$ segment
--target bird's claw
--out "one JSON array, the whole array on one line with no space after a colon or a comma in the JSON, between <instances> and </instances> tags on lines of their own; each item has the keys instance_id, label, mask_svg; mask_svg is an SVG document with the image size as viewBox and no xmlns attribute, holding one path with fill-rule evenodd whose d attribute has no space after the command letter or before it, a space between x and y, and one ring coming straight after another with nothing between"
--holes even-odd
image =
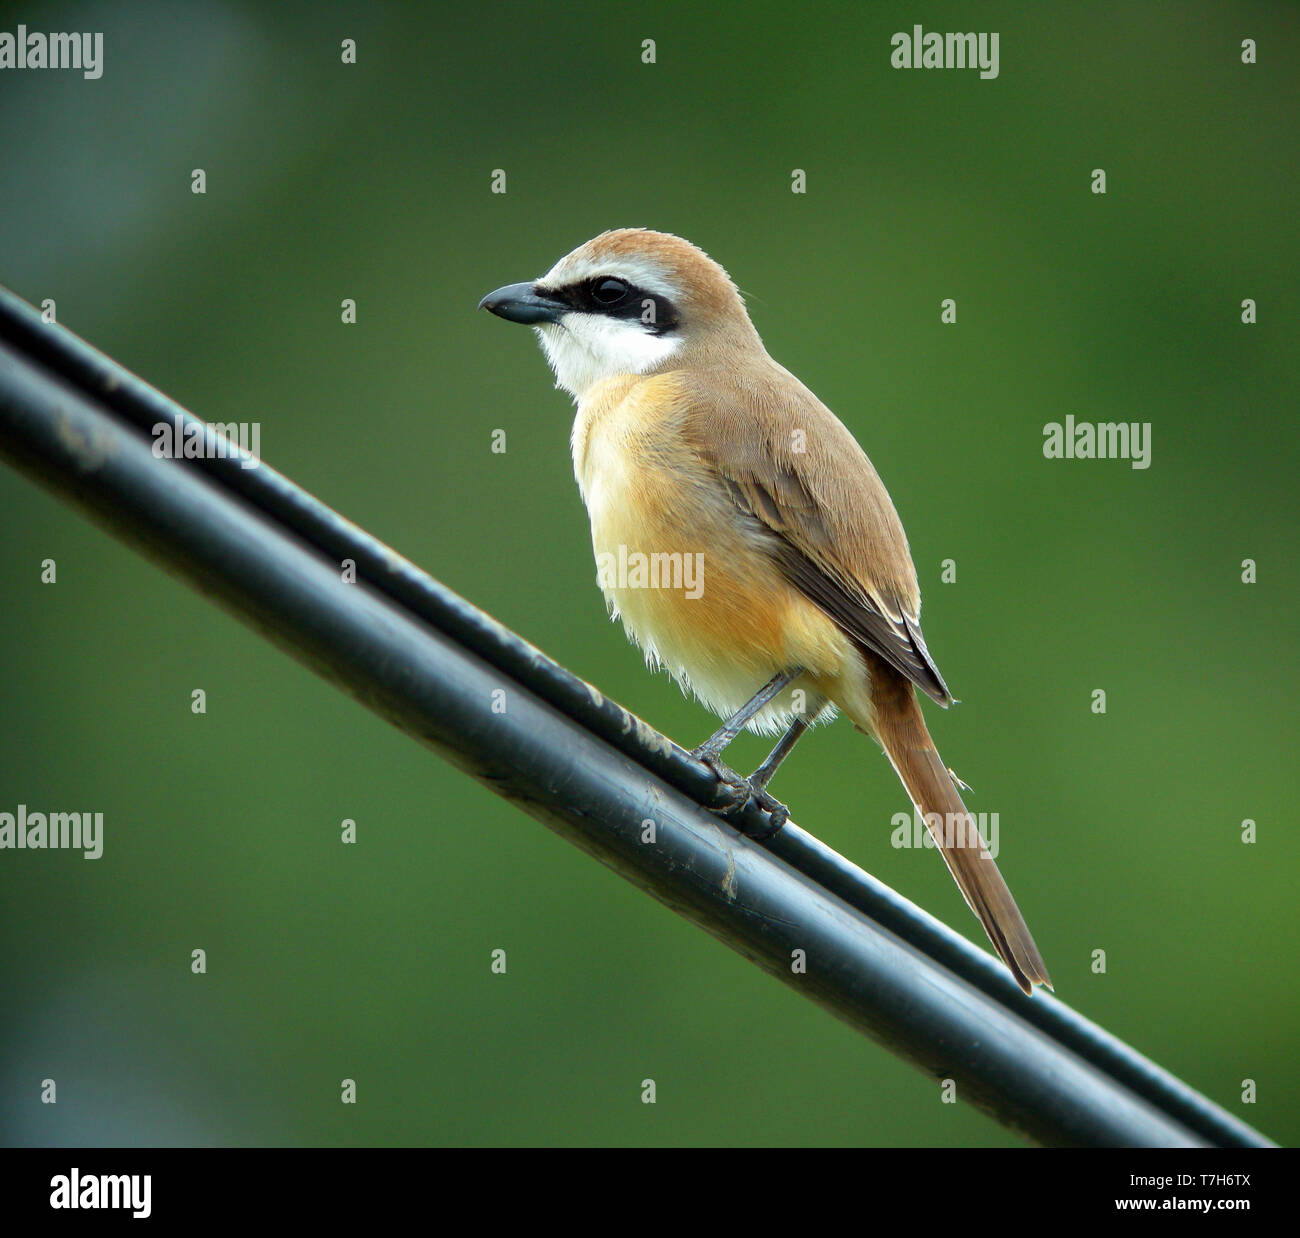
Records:
<instances>
[{"instance_id":1,"label":"bird's claw","mask_svg":"<svg viewBox=\"0 0 1300 1238\"><path fill-rule=\"evenodd\" d=\"M789 809L762 787L757 787L726 765L714 754L696 752L697 756L714 772L718 780L715 791L715 811L735 824L748 837L761 841L772 837L785 825L789 817ZM755 829L744 824L746 809L752 803L768 816L766 826Z\"/></svg>"}]
</instances>

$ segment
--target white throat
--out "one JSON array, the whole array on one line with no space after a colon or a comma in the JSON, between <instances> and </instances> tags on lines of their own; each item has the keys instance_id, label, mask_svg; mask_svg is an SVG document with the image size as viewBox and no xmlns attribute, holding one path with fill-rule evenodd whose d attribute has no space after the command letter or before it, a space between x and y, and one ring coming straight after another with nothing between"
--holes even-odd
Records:
<instances>
[{"instance_id":1,"label":"white throat","mask_svg":"<svg viewBox=\"0 0 1300 1238\"><path fill-rule=\"evenodd\" d=\"M541 325L536 328L543 349L556 378L556 385L580 400L594 385L610 378L629 373L645 373L663 364L681 347L681 337L676 335L657 335L645 330L639 322L574 311L566 314L558 323Z\"/></svg>"}]
</instances>

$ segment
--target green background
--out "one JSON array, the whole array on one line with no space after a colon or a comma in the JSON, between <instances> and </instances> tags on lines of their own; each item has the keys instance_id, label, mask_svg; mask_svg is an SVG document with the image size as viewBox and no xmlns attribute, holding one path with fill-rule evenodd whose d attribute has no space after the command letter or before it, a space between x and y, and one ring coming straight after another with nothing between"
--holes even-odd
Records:
<instances>
[{"instance_id":1,"label":"green background","mask_svg":"<svg viewBox=\"0 0 1300 1238\"><path fill-rule=\"evenodd\" d=\"M0 280L209 421L259 421L267 461L683 744L699 743L714 721L642 662L605 615L567 449L571 411L528 332L474 311L486 290L535 275L606 227L645 225L690 237L730 269L768 346L852 428L893 492L918 563L928 644L962 706L929 719L944 758L976 789L971 809L1000 813L1003 865L1064 999L1282 1143L1296 1141L1295 650L1297 11L1292 5L537 5L456 6L150 5L1 7L0 29L103 29L105 74L0 72ZM0 1139L7 1143L440 1144L1018 1144L1017 1138L753 967L416 745L7 468L0 470L0 806L105 812L105 856L0 851ZM982 935L936 856L888 845L905 794L875 748L843 722L807 741L773 784L800 824L983 945ZM1001 75L892 70L889 35L919 22L928 30L999 31ZM1043 459L1043 427L1067 416L1152 423L1152 466ZM736 764L757 764L765 742L745 736ZM359 1104L339 1104L341 1078L357 1079ZM342 38L358 40L359 64L340 64ZM339 324L342 298L357 299L358 324ZM340 845L342 819L358 821L359 843ZM508 974L490 974L492 949L508 950ZM657 1080L658 1104L640 1104L641 1079ZM208 951L208 975L190 974L193 948ZM1244 37L1258 40L1258 65L1240 63Z\"/></svg>"}]
</instances>

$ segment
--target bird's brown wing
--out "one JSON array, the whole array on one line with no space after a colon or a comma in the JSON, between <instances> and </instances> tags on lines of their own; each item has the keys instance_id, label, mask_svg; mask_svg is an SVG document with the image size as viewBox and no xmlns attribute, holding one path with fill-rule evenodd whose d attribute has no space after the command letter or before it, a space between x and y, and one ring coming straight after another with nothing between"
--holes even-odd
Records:
<instances>
[{"instance_id":1,"label":"bird's brown wing","mask_svg":"<svg viewBox=\"0 0 1300 1238\"><path fill-rule=\"evenodd\" d=\"M789 582L823 610L849 637L878 655L945 707L953 700L924 642L919 625L919 591L907 541L892 501L870 461L847 429L798 380L773 363L772 381L757 386L733 387L715 376L698 386L687 403L681 429L691 448L722 484L737 508L771 536L767 546Z\"/></svg>"}]
</instances>

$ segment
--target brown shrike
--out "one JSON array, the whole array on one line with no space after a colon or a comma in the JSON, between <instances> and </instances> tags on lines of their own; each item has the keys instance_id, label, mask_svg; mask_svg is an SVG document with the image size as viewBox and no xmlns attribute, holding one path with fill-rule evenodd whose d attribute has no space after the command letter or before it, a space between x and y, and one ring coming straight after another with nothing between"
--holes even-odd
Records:
<instances>
[{"instance_id":1,"label":"brown shrike","mask_svg":"<svg viewBox=\"0 0 1300 1238\"><path fill-rule=\"evenodd\" d=\"M840 710L881 745L927 825L961 891L1023 991L1051 982L1029 930L930 736L916 694L917 687L945 708L953 700L921 636L919 586L904 530L885 486L851 433L801 382L768 355L727 272L699 249L677 236L639 229L606 232L567 254L542 278L491 292L480 305L507 320L534 325L559 385L578 402L571 447L576 477L588 512L605 601L653 666L661 666L728 723L695 752L717 768L719 754L742 728L784 737L743 788L783 822L785 810L766 793L766 783L804 730Z\"/></svg>"}]
</instances>

